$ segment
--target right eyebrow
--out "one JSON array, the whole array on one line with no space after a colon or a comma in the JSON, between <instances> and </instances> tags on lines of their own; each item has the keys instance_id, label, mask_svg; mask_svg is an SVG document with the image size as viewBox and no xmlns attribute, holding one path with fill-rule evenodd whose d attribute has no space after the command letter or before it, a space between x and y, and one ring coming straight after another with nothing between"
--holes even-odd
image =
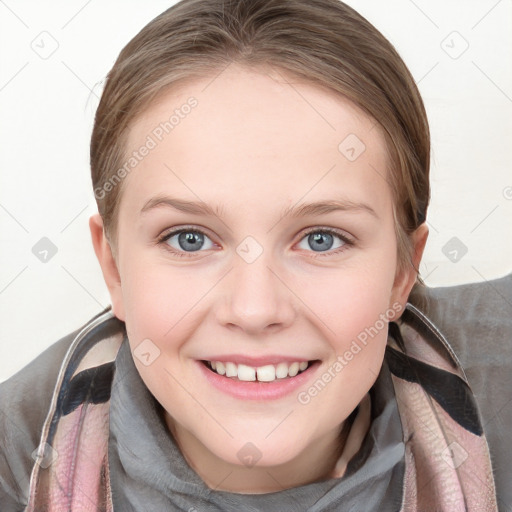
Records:
<instances>
[{"instance_id":1,"label":"right eyebrow","mask_svg":"<svg viewBox=\"0 0 512 512\"><path fill-rule=\"evenodd\" d=\"M203 202L198 202L183 200L167 196L157 196L147 201L141 210L140 215L159 207L171 207L182 212L199 215L211 215L221 217L223 208L222 206L216 205L212 207Z\"/></svg>"}]
</instances>

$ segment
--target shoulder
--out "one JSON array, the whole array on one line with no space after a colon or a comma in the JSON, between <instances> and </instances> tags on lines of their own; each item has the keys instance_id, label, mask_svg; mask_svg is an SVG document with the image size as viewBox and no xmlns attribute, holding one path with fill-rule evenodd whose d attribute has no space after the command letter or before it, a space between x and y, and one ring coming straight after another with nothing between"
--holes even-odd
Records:
<instances>
[{"instance_id":1,"label":"shoulder","mask_svg":"<svg viewBox=\"0 0 512 512\"><path fill-rule=\"evenodd\" d=\"M433 288L417 286L409 300L425 314L440 331L454 350L464 368L471 388L477 401L492 460L498 497L502 504L512 504L512 489L509 484L512 473L510 466L512 455L512 446L509 439L509 433L512 426L512 273L503 277L483 282L456 286Z\"/></svg>"},{"instance_id":2,"label":"shoulder","mask_svg":"<svg viewBox=\"0 0 512 512\"><path fill-rule=\"evenodd\" d=\"M500 364L512 364L512 273L500 278L487 281L456 286L430 288L417 286L411 296L410 301L425 313L440 330L454 349L466 369L493 362Z\"/></svg>"},{"instance_id":3,"label":"shoulder","mask_svg":"<svg viewBox=\"0 0 512 512\"><path fill-rule=\"evenodd\" d=\"M27 503L30 477L34 461L32 454L39 444L43 425L49 410L60 369L72 344L84 327L84 326L54 343L27 365L6 381L0 384L0 433L5 441L0 447L0 502L6 511L18 510Z\"/></svg>"}]
</instances>

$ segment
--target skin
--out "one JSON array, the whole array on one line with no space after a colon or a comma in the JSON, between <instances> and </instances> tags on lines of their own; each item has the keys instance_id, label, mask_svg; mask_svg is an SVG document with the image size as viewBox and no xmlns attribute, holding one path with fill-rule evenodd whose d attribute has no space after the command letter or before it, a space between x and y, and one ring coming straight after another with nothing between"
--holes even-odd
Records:
<instances>
[{"instance_id":1,"label":"skin","mask_svg":"<svg viewBox=\"0 0 512 512\"><path fill-rule=\"evenodd\" d=\"M412 267L398 274L392 195L386 180L387 153L384 140L375 122L347 100L326 89L294 79L292 88L281 70L247 69L232 65L214 79L197 80L168 90L131 127L127 150L139 148L154 128L193 95L199 103L123 180L114 258L98 214L90 220L93 243L111 296L114 314L125 322L132 351L146 338L157 346L161 354L148 367L133 357L141 378L165 410L166 423L188 462L211 488L247 493L272 492L329 477L342 447L339 438L346 419L373 385L382 364L388 329L381 329L322 391L320 396L303 406L295 393L270 402L235 399L210 386L198 369L197 360L215 354L293 354L300 358L322 361L314 379L326 372L365 328L372 326L392 305L403 309L417 274ZM282 216L283 209L330 198L368 205L374 213L362 207L300 217ZM140 212L153 197L168 196L220 206L219 215L197 215L162 206ZM204 244L198 252L179 245L177 235L165 243L157 240L173 228L199 228L207 232ZM324 251L309 242L305 228L333 228L354 242L351 246L335 236ZM350 134L356 134L367 148L355 161L349 161L337 147ZM256 260L248 264L235 250L248 235L254 238L263 251ZM254 467L245 467L236 455L248 441L258 448L261 458ZM428 233L424 224L413 234L414 262L418 267ZM175 256L171 246L186 257Z\"/></svg>"}]
</instances>

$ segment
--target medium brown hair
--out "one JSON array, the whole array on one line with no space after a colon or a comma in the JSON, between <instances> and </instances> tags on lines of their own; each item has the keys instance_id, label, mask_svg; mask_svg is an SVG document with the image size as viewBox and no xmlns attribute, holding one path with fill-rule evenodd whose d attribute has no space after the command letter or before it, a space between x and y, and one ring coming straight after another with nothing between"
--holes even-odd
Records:
<instances>
[{"instance_id":1,"label":"medium brown hair","mask_svg":"<svg viewBox=\"0 0 512 512\"><path fill-rule=\"evenodd\" d=\"M427 119L423 103L413 77L392 45L373 25L351 8L338 0L182 0L147 24L123 49L108 76L95 119L90 150L92 179L99 210L103 219L107 238L115 244L116 220L123 186L107 186L126 160L126 143L128 132L135 119L168 87L184 81L216 74L233 62L252 68L271 65L309 82L327 87L347 98L377 121L386 140L389 157L387 177L393 196L399 268L411 263L412 247L410 235L425 219L430 195L429 182L430 139Z\"/></svg>"}]
</instances>

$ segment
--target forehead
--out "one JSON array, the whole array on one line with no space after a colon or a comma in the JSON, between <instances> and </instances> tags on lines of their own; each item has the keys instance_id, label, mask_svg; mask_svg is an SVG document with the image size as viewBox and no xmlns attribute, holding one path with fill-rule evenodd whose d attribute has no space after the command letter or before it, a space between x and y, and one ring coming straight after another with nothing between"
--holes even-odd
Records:
<instances>
[{"instance_id":1,"label":"forehead","mask_svg":"<svg viewBox=\"0 0 512 512\"><path fill-rule=\"evenodd\" d=\"M147 109L131 127L127 144L127 156L145 145L152 146L128 176L126 193L133 195L135 203L166 192L166 187L172 187L173 195L180 194L192 199L210 199L222 204L227 199L258 204L262 197L286 203L307 195L310 200L338 192L351 200L369 200L378 208L388 208L389 190L386 180L387 153L384 140L375 121L345 98L326 88L305 82L277 69L251 70L231 65L219 74L187 82L171 88Z\"/></svg>"}]
</instances>

